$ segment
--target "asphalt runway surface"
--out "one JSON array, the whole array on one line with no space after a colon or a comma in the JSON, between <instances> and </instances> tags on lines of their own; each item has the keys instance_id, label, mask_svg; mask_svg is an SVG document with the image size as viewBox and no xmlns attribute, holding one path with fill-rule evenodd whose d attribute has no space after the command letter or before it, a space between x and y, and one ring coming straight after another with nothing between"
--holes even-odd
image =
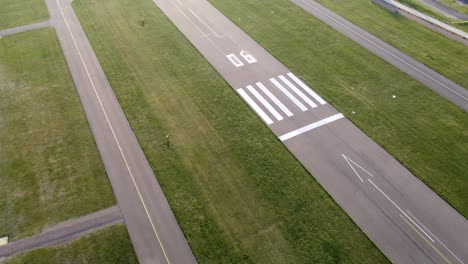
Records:
<instances>
[{"instance_id":1,"label":"asphalt runway surface","mask_svg":"<svg viewBox=\"0 0 468 264\"><path fill-rule=\"evenodd\" d=\"M165 197L146 158L125 116L85 34L77 17L72 9L70 0L45 0L51 17L50 22L55 28L75 85L89 123L119 206L130 237L139 261L143 264L148 263L196 263L196 260L173 214Z\"/></svg>"},{"instance_id":2,"label":"asphalt runway surface","mask_svg":"<svg viewBox=\"0 0 468 264\"><path fill-rule=\"evenodd\" d=\"M77 238L95 231L101 229L123 222L122 216L118 207L114 206L79 218L64 222L46 229L42 233L6 244L7 245L0 246L0 258L11 256L19 252L36 248L46 247L60 244Z\"/></svg>"},{"instance_id":3,"label":"asphalt runway surface","mask_svg":"<svg viewBox=\"0 0 468 264\"><path fill-rule=\"evenodd\" d=\"M47 20L45 21L44 21L32 24L20 26L17 27L0 30L0 37L2 37L6 36L23 32L29 31L46 27L50 27L50 22L51 21Z\"/></svg>"},{"instance_id":4,"label":"asphalt runway surface","mask_svg":"<svg viewBox=\"0 0 468 264\"><path fill-rule=\"evenodd\" d=\"M351 39L371 52L397 68L420 82L432 90L463 109L468 112L468 90L438 73L409 56L355 25L314 1L312 0L293 0L291 1L315 17Z\"/></svg>"},{"instance_id":5,"label":"asphalt runway surface","mask_svg":"<svg viewBox=\"0 0 468 264\"><path fill-rule=\"evenodd\" d=\"M152 0L159 7L234 89L245 102L278 137L356 223L393 263L461 263L468 262L468 221L412 174L396 160L361 131L265 50L205 0Z\"/></svg>"}]
</instances>

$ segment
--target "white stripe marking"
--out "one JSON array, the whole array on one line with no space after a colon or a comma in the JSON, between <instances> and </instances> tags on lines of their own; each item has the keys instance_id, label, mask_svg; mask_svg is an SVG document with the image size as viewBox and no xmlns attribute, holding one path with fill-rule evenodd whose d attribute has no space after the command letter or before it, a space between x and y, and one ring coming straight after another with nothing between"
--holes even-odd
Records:
<instances>
[{"instance_id":1,"label":"white stripe marking","mask_svg":"<svg viewBox=\"0 0 468 264\"><path fill-rule=\"evenodd\" d=\"M287 75L294 81L310 95L321 104L323 105L326 104L326 101L322 98L314 91L308 86L303 82L296 76L292 73L288 73Z\"/></svg>"},{"instance_id":2,"label":"white stripe marking","mask_svg":"<svg viewBox=\"0 0 468 264\"><path fill-rule=\"evenodd\" d=\"M253 86L249 85L247 87L252 94L264 105L275 118L279 121L283 120L283 118L276 110L261 94L257 92Z\"/></svg>"},{"instance_id":3,"label":"white stripe marking","mask_svg":"<svg viewBox=\"0 0 468 264\"><path fill-rule=\"evenodd\" d=\"M312 101L303 93L293 84L285 77L282 75L280 75L279 78L289 87L298 95L308 104L313 108L315 108L318 106Z\"/></svg>"},{"instance_id":4,"label":"white stripe marking","mask_svg":"<svg viewBox=\"0 0 468 264\"><path fill-rule=\"evenodd\" d=\"M462 264L464 264L448 247L443 243L425 226L408 210L406 211L422 226L427 230L429 234L430 234L443 246Z\"/></svg>"},{"instance_id":5,"label":"white stripe marking","mask_svg":"<svg viewBox=\"0 0 468 264\"><path fill-rule=\"evenodd\" d=\"M242 88L241 88L237 90L237 91L241 96L251 107L268 125L272 124L273 122L269 117L253 100Z\"/></svg>"},{"instance_id":6,"label":"white stripe marking","mask_svg":"<svg viewBox=\"0 0 468 264\"><path fill-rule=\"evenodd\" d=\"M289 117L293 116L293 114L285 105L281 103L281 101L268 90L261 82L257 82L256 85L272 100L285 114Z\"/></svg>"},{"instance_id":7,"label":"white stripe marking","mask_svg":"<svg viewBox=\"0 0 468 264\"><path fill-rule=\"evenodd\" d=\"M285 141L309 131L319 127L330 123L340 119L344 117L343 114L339 113L339 114L334 115L321 120L298 129L280 136L279 139L284 142Z\"/></svg>"},{"instance_id":8,"label":"white stripe marking","mask_svg":"<svg viewBox=\"0 0 468 264\"><path fill-rule=\"evenodd\" d=\"M376 184L371 181L371 179L368 179L368 180L383 196L388 200L404 215L416 226L433 242L435 241L421 228L418 224L414 222L414 220L407 215L398 205L383 192Z\"/></svg>"},{"instance_id":9,"label":"white stripe marking","mask_svg":"<svg viewBox=\"0 0 468 264\"><path fill-rule=\"evenodd\" d=\"M307 111L307 108L294 96L275 79L271 77L270 81L282 92L292 101L303 111Z\"/></svg>"}]
</instances>

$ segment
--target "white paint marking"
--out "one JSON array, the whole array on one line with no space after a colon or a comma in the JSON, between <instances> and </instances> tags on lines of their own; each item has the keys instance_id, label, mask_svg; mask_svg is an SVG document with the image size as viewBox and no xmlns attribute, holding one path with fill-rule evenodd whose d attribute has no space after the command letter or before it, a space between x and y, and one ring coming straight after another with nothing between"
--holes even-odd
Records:
<instances>
[{"instance_id":1,"label":"white paint marking","mask_svg":"<svg viewBox=\"0 0 468 264\"><path fill-rule=\"evenodd\" d=\"M309 3L304 0L300 0L308 6L322 14L348 30L358 36L367 41L379 49L383 51L406 65L433 81L444 87L465 100L466 101L468 101L468 98L465 97L444 84L440 82L428 75L423 72L397 56L391 52L372 41L365 37L346 25L337 20L329 15L318 9Z\"/></svg>"},{"instance_id":2,"label":"white paint marking","mask_svg":"<svg viewBox=\"0 0 468 264\"><path fill-rule=\"evenodd\" d=\"M241 56L250 64L256 63L257 61L253 56L244 50L243 49L240 53Z\"/></svg>"},{"instance_id":3,"label":"white paint marking","mask_svg":"<svg viewBox=\"0 0 468 264\"><path fill-rule=\"evenodd\" d=\"M298 95L308 104L313 108L315 108L318 106L312 101L303 93L293 84L285 77L282 75L280 75L279 78L281 80Z\"/></svg>"},{"instance_id":4,"label":"white paint marking","mask_svg":"<svg viewBox=\"0 0 468 264\"><path fill-rule=\"evenodd\" d=\"M279 139L283 142L297 136L314 129L319 127L330 123L340 119L344 117L341 113L334 115L303 127L293 131L285 134L279 137Z\"/></svg>"},{"instance_id":5,"label":"white paint marking","mask_svg":"<svg viewBox=\"0 0 468 264\"><path fill-rule=\"evenodd\" d=\"M223 36L218 35L206 22L195 13L192 9L188 9L199 21L213 33L216 37L220 38Z\"/></svg>"},{"instance_id":6,"label":"white paint marking","mask_svg":"<svg viewBox=\"0 0 468 264\"><path fill-rule=\"evenodd\" d=\"M9 239L7 235L6 237L4 237L0 238L0 246L2 246L8 244Z\"/></svg>"},{"instance_id":7,"label":"white paint marking","mask_svg":"<svg viewBox=\"0 0 468 264\"><path fill-rule=\"evenodd\" d=\"M326 101L322 98L314 91L308 86L303 82L296 76L292 73L288 73L287 75L294 81L310 95L322 105L326 104Z\"/></svg>"},{"instance_id":8,"label":"white paint marking","mask_svg":"<svg viewBox=\"0 0 468 264\"><path fill-rule=\"evenodd\" d=\"M92 79L88 69L85 63L82 55L80 50L77 45L76 40L72 32L69 24L63 12L63 10L58 0L55 0L58 6L72 40L80 58L82 64L89 79L102 111L105 117L114 139L128 171L134 185L137 191L140 200L142 204L147 216L149 220L155 235L160 245L161 249L168 264L171 264L166 253L163 245L156 228L153 222L146 205L144 201L138 186L135 180L132 172L119 142L117 138L114 130L111 124L106 111Z\"/></svg>"},{"instance_id":9,"label":"white paint marking","mask_svg":"<svg viewBox=\"0 0 468 264\"><path fill-rule=\"evenodd\" d=\"M241 96L251 107L268 125L272 124L273 122L269 117L254 101L242 88L241 88L236 91L241 95Z\"/></svg>"},{"instance_id":10,"label":"white paint marking","mask_svg":"<svg viewBox=\"0 0 468 264\"><path fill-rule=\"evenodd\" d=\"M303 111L307 111L307 108L294 96L285 88L276 80L276 79L272 78L269 80L284 94L292 101Z\"/></svg>"},{"instance_id":11,"label":"white paint marking","mask_svg":"<svg viewBox=\"0 0 468 264\"><path fill-rule=\"evenodd\" d=\"M293 116L293 114L285 105L281 103L281 101L268 90L261 82L257 82L256 85L272 100L285 114L289 117Z\"/></svg>"},{"instance_id":12,"label":"white paint marking","mask_svg":"<svg viewBox=\"0 0 468 264\"><path fill-rule=\"evenodd\" d=\"M358 176L362 183L363 182L364 182L361 176L360 175L351 164L352 163L358 167L372 177L374 177L374 175L373 175L366 170L355 162L346 156L347 155L342 154L342 156L348 164L352 169L357 176Z\"/></svg>"},{"instance_id":13,"label":"white paint marking","mask_svg":"<svg viewBox=\"0 0 468 264\"><path fill-rule=\"evenodd\" d=\"M425 226L408 210L406 211L422 226L427 230L429 234L430 234L448 251L462 264L464 264L447 246L443 243Z\"/></svg>"},{"instance_id":14,"label":"white paint marking","mask_svg":"<svg viewBox=\"0 0 468 264\"><path fill-rule=\"evenodd\" d=\"M230 55L226 55L226 56L236 68L238 68L244 66L244 63L241 61L240 60L235 54L228 54Z\"/></svg>"},{"instance_id":15,"label":"white paint marking","mask_svg":"<svg viewBox=\"0 0 468 264\"><path fill-rule=\"evenodd\" d=\"M283 118L271 105L261 94L257 92L253 86L249 85L247 87L252 94L264 105L275 118L279 121L283 120Z\"/></svg>"},{"instance_id":16,"label":"white paint marking","mask_svg":"<svg viewBox=\"0 0 468 264\"><path fill-rule=\"evenodd\" d=\"M413 221L413 219L408 216L398 205L383 192L375 183L370 180L372 179L368 179L368 180L380 193L396 207L401 213L405 216L416 226L433 242L435 241L419 226L419 225Z\"/></svg>"}]
</instances>

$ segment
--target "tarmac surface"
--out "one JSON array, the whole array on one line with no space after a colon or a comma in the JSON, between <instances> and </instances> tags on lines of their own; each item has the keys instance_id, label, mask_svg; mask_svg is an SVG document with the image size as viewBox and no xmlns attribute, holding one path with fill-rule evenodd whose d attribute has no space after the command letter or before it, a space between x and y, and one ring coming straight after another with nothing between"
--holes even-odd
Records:
<instances>
[{"instance_id":1,"label":"tarmac surface","mask_svg":"<svg viewBox=\"0 0 468 264\"><path fill-rule=\"evenodd\" d=\"M100 229L102 229L116 224L123 223L123 219L120 210L117 206L115 206L79 218L64 222L46 229L41 233L36 235L12 242L3 246L0 246L0 258L14 255L14 254L25 250L29 250L35 248L47 247L56 245L67 242Z\"/></svg>"},{"instance_id":2,"label":"tarmac surface","mask_svg":"<svg viewBox=\"0 0 468 264\"><path fill-rule=\"evenodd\" d=\"M393 263L461 263L468 262L468 221L412 174L396 160L361 131L277 60L205 0L152 0L157 5L234 89L245 102L278 137L356 223ZM427 83L436 81L446 85L453 85L426 72L430 78L414 74ZM411 64L403 67L414 70L415 66Z\"/></svg>"},{"instance_id":3,"label":"tarmac surface","mask_svg":"<svg viewBox=\"0 0 468 264\"><path fill-rule=\"evenodd\" d=\"M351 39L371 52L397 68L420 82L432 90L463 109L468 112L468 90L433 70L409 56L350 22L333 12L312 0L291 0L297 5L315 17Z\"/></svg>"},{"instance_id":4,"label":"tarmac surface","mask_svg":"<svg viewBox=\"0 0 468 264\"><path fill-rule=\"evenodd\" d=\"M51 21L48 20L44 21L32 24L26 25L8 29L0 30L0 37L6 36L23 32L29 31L46 27L50 27L50 22Z\"/></svg>"},{"instance_id":5,"label":"tarmac surface","mask_svg":"<svg viewBox=\"0 0 468 264\"><path fill-rule=\"evenodd\" d=\"M138 259L141 264L152 263L196 263L196 260L173 214L150 166L129 124L85 34L77 17L72 9L70 0L46 0L52 26L56 29L57 35L91 129L119 206Z\"/></svg>"},{"instance_id":6,"label":"tarmac surface","mask_svg":"<svg viewBox=\"0 0 468 264\"><path fill-rule=\"evenodd\" d=\"M425 4L431 8L436 10L449 17L456 18L454 19L464 20L464 21L468 20L468 14L462 13L459 12L435 0L420 0L421 2Z\"/></svg>"}]
</instances>

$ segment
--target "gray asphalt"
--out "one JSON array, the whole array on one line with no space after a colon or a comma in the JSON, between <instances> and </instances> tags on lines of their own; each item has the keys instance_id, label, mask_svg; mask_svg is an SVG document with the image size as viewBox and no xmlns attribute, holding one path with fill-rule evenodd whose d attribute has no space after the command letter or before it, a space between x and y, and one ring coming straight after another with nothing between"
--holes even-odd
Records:
<instances>
[{"instance_id":1,"label":"gray asphalt","mask_svg":"<svg viewBox=\"0 0 468 264\"><path fill-rule=\"evenodd\" d=\"M196 260L174 216L147 160L126 118L86 36L72 8L69 0L45 0L51 17L51 23L55 28L76 88L96 142L97 146L122 214L133 245L140 263L196 263Z\"/></svg>"},{"instance_id":2,"label":"gray asphalt","mask_svg":"<svg viewBox=\"0 0 468 264\"><path fill-rule=\"evenodd\" d=\"M205 0L152 0L156 4L237 92L259 117L278 137L365 233L393 263L459 263L468 262L468 221L348 120L340 115L335 108L309 90L302 88L289 70Z\"/></svg>"},{"instance_id":3,"label":"gray asphalt","mask_svg":"<svg viewBox=\"0 0 468 264\"><path fill-rule=\"evenodd\" d=\"M6 36L18 33L29 31L46 27L50 27L50 22L51 21L48 20L44 21L32 24L26 25L8 29L0 30L0 37Z\"/></svg>"},{"instance_id":4,"label":"gray asphalt","mask_svg":"<svg viewBox=\"0 0 468 264\"><path fill-rule=\"evenodd\" d=\"M420 82L432 90L463 109L468 112L468 90L433 70L409 56L348 21L312 0L293 0L291 1L320 20L351 39L368 50Z\"/></svg>"},{"instance_id":5,"label":"gray asphalt","mask_svg":"<svg viewBox=\"0 0 468 264\"><path fill-rule=\"evenodd\" d=\"M12 242L6 245L0 247L0 258L11 256L19 252L35 248L39 248L57 245L62 243L67 242L100 229L101 229L117 224L124 222L122 217L119 207L115 206L79 218L64 222L46 229L41 233L36 235Z\"/></svg>"},{"instance_id":6,"label":"gray asphalt","mask_svg":"<svg viewBox=\"0 0 468 264\"><path fill-rule=\"evenodd\" d=\"M461 13L435 0L420 0L421 2L438 11L446 15L447 16L452 17L456 19L463 20L468 20L468 14Z\"/></svg>"}]
</instances>

